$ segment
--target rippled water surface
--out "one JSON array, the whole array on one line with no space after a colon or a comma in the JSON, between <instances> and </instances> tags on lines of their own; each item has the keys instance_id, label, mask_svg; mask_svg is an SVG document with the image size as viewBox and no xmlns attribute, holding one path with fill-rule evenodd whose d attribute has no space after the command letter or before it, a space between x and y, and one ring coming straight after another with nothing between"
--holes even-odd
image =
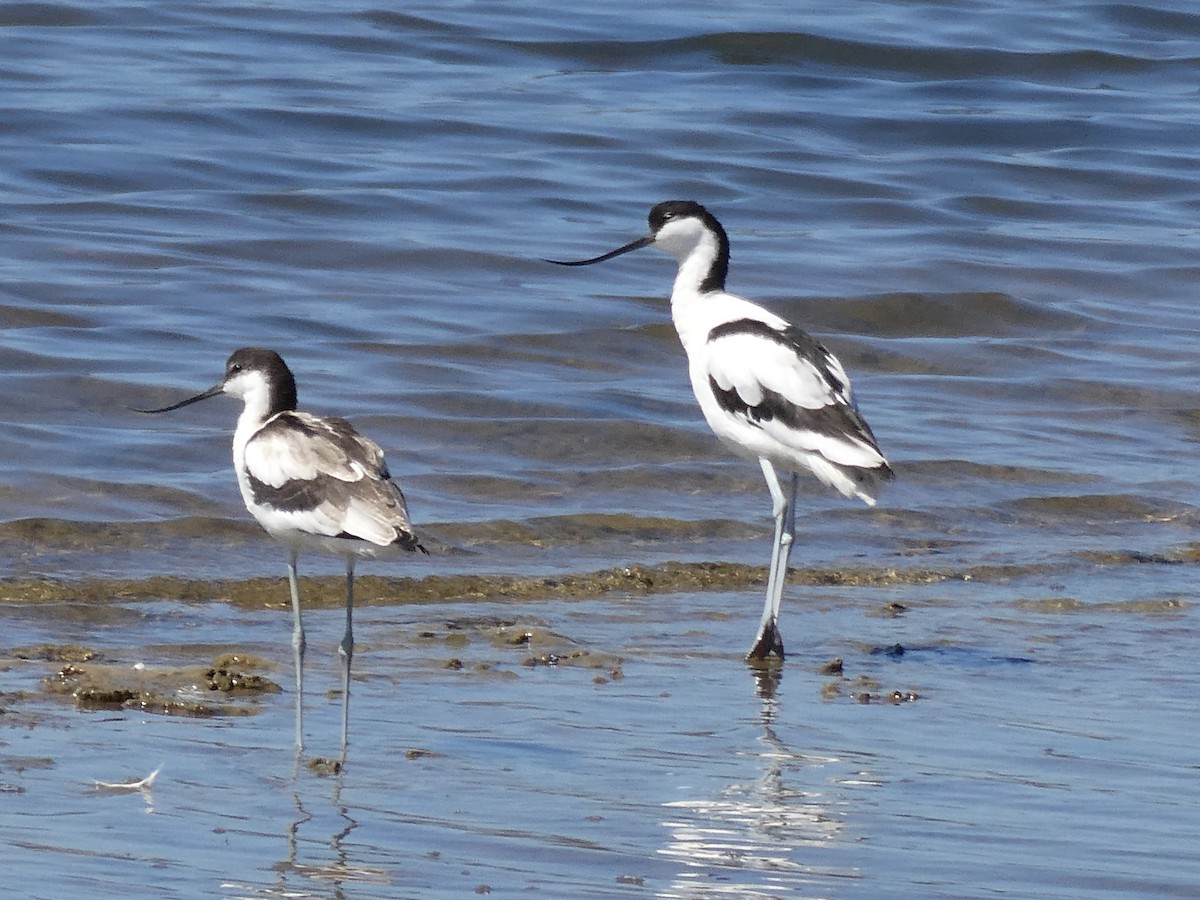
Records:
<instances>
[{"instance_id":1,"label":"rippled water surface","mask_svg":"<svg viewBox=\"0 0 1200 900\"><path fill-rule=\"evenodd\" d=\"M35 897L87 896L1010 897L1197 896L1197 664L1196 285L1200 280L1196 131L1200 20L1191 3L731 4L429 4L396 9L305 3L180 3L11 4L0 9L0 562L0 838L8 888ZM806 486L783 627L791 654L782 670L753 673L741 661L756 622L771 535L761 475L717 446L696 410L666 304L674 264L651 250L578 271L540 261L593 255L642 234L651 204L675 197L701 200L726 224L734 251L729 285L817 334L843 361L898 480L871 511ZM310 558L308 753L295 765L284 563L242 509L228 461L235 404L219 400L148 421L129 407L162 405L212 385L235 347L274 346L296 371L305 408L347 416L385 447L431 557L363 566L349 765L337 774L339 563ZM213 691L230 672L268 690ZM143 777L162 766L151 789L97 788Z\"/></svg>"}]
</instances>

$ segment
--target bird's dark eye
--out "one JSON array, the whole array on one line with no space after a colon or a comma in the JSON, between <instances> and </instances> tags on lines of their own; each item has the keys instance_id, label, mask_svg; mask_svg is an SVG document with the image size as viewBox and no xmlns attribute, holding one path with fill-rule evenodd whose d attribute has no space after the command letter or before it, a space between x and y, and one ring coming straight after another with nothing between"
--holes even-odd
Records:
<instances>
[{"instance_id":1,"label":"bird's dark eye","mask_svg":"<svg viewBox=\"0 0 1200 900\"><path fill-rule=\"evenodd\" d=\"M230 373L233 374L240 372L243 368L242 364L234 363L229 368Z\"/></svg>"}]
</instances>

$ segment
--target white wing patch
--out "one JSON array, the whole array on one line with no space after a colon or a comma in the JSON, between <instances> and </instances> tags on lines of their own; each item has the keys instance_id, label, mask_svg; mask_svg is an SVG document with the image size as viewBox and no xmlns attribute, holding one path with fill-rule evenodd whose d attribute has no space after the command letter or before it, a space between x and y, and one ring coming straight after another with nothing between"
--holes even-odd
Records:
<instances>
[{"instance_id":1,"label":"white wing patch","mask_svg":"<svg viewBox=\"0 0 1200 900\"><path fill-rule=\"evenodd\" d=\"M704 369L718 409L706 409L706 417L719 436L768 458L808 468L829 484L846 479L851 473L827 477L830 468L885 469L887 464L870 431L857 410L849 380L840 362L814 339L797 329L780 329L760 320L745 319L729 322L714 328L704 348ZM859 495L859 490L838 485L839 489ZM696 396L706 405L698 383Z\"/></svg>"},{"instance_id":2,"label":"white wing patch","mask_svg":"<svg viewBox=\"0 0 1200 900\"><path fill-rule=\"evenodd\" d=\"M247 444L245 451L245 464L252 477L277 489L290 481L306 481L325 476L348 482L356 482L368 477L380 477L383 466L383 454L380 447L351 429L335 429L336 420L325 420L303 413L294 412L278 415L263 425ZM370 472L352 453L361 454L374 471Z\"/></svg>"},{"instance_id":3,"label":"white wing patch","mask_svg":"<svg viewBox=\"0 0 1200 900\"><path fill-rule=\"evenodd\" d=\"M801 357L789 346L751 334L735 334L713 340L708 347L708 367L710 376L724 390L735 390L747 406L755 407L763 403L767 391L777 394L793 405L805 409L815 410L844 400L835 393L816 367L809 361Z\"/></svg>"},{"instance_id":4,"label":"white wing patch","mask_svg":"<svg viewBox=\"0 0 1200 900\"><path fill-rule=\"evenodd\" d=\"M382 546L398 542L412 550L419 546L410 524L403 494L390 479L382 450L343 419L324 419L298 412L283 412L267 421L246 443L243 461L248 488L254 501L251 510L268 531L275 533L290 530L317 536L355 538Z\"/></svg>"}]
</instances>

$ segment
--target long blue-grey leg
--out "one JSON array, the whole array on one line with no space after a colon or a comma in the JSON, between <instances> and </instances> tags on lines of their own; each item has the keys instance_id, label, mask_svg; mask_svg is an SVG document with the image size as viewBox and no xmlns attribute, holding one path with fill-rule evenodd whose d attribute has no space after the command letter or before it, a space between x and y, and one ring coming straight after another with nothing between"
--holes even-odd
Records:
<instances>
[{"instance_id":1,"label":"long blue-grey leg","mask_svg":"<svg viewBox=\"0 0 1200 900\"><path fill-rule=\"evenodd\" d=\"M777 622L787 570L787 564L794 532L794 504L798 478L793 474L790 501L784 494L773 465L766 459L759 460L772 500L772 510L775 523L775 533L765 601L761 620L755 641L747 656L750 660L764 659L773 652L782 658L784 653Z\"/></svg>"},{"instance_id":2,"label":"long blue-grey leg","mask_svg":"<svg viewBox=\"0 0 1200 900\"><path fill-rule=\"evenodd\" d=\"M301 609L297 573L297 551L289 550L288 573L293 613L293 630L292 641L295 677L295 743L297 756L303 751L303 661L306 645L306 641L301 618Z\"/></svg>"},{"instance_id":3,"label":"long blue-grey leg","mask_svg":"<svg viewBox=\"0 0 1200 900\"><path fill-rule=\"evenodd\" d=\"M781 538L781 548L779 574L776 582L772 608L773 617L777 623L781 609L781 603L786 581L790 556L794 545L796 508L796 499L799 479L796 474L792 472L789 498L786 511L784 528ZM778 651L782 657L782 643L780 639Z\"/></svg>"},{"instance_id":4,"label":"long blue-grey leg","mask_svg":"<svg viewBox=\"0 0 1200 900\"><path fill-rule=\"evenodd\" d=\"M341 762L345 762L348 742L350 686L351 665L354 645L352 621L353 605L353 582L355 557L348 557L346 575L346 622L345 631L338 648L338 652L342 659L343 667L343 700L342 725Z\"/></svg>"}]
</instances>

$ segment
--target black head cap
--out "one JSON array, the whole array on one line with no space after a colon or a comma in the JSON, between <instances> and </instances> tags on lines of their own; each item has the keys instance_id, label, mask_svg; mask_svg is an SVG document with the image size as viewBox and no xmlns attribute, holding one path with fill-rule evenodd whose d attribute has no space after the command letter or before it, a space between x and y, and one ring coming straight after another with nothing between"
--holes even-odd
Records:
<instances>
[{"instance_id":1,"label":"black head cap","mask_svg":"<svg viewBox=\"0 0 1200 900\"><path fill-rule=\"evenodd\" d=\"M650 211L648 218L651 235L655 235L671 221L688 218L697 218L715 237L718 244L718 250L711 269L700 285L702 291L724 291L729 266L729 242L726 232L718 220L700 203L690 200L668 200L656 204Z\"/></svg>"},{"instance_id":2,"label":"black head cap","mask_svg":"<svg viewBox=\"0 0 1200 900\"><path fill-rule=\"evenodd\" d=\"M297 388L293 374L281 356L273 350L255 347L237 349L228 359L225 371L225 382L246 371L257 371L262 373L271 388L271 396L269 406L269 414L296 410L298 403Z\"/></svg>"}]
</instances>

